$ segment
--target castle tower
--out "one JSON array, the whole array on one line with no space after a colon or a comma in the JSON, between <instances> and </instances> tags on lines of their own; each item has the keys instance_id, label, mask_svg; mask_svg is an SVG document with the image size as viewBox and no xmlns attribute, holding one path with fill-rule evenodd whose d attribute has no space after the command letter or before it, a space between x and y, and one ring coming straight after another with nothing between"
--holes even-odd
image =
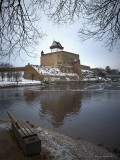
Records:
<instances>
[{"instance_id":1,"label":"castle tower","mask_svg":"<svg viewBox=\"0 0 120 160\"><path fill-rule=\"evenodd\" d=\"M61 51L65 48L63 47L62 46L59 42L56 41L53 41L52 45L50 46L51 52L56 52Z\"/></svg>"}]
</instances>

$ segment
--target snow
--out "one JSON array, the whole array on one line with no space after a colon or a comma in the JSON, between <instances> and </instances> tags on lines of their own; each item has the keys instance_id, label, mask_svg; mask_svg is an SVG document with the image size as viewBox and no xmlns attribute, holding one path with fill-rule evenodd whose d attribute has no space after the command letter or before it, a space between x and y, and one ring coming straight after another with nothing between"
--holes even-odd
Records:
<instances>
[{"instance_id":1,"label":"snow","mask_svg":"<svg viewBox=\"0 0 120 160\"><path fill-rule=\"evenodd\" d=\"M111 80L107 78L106 79L102 77L95 76L93 71L87 70L83 70L82 68L81 72L82 70L82 74L83 78L82 81L99 81L97 80L101 81L105 81L106 82Z\"/></svg>"},{"instance_id":2,"label":"snow","mask_svg":"<svg viewBox=\"0 0 120 160\"><path fill-rule=\"evenodd\" d=\"M95 160L99 159L97 158L98 156L103 157L103 155L107 157L114 158L116 157L110 152L103 147L98 146L90 142L80 139L74 139L63 134L52 130L51 129L47 129L42 127L38 127L35 129L38 135L41 140L42 146L42 148L46 148L53 156L53 160L73 160L83 159L86 160Z\"/></svg>"},{"instance_id":3,"label":"snow","mask_svg":"<svg viewBox=\"0 0 120 160\"><path fill-rule=\"evenodd\" d=\"M54 76L79 76L75 73L65 73L61 72L58 68L54 68L47 66L39 66L33 65L34 69L40 73L40 74Z\"/></svg>"},{"instance_id":4,"label":"snow","mask_svg":"<svg viewBox=\"0 0 120 160\"><path fill-rule=\"evenodd\" d=\"M82 73L85 73L94 74L94 72L89 70L85 70L81 69Z\"/></svg>"},{"instance_id":5,"label":"snow","mask_svg":"<svg viewBox=\"0 0 120 160\"><path fill-rule=\"evenodd\" d=\"M41 84L41 81L37 81L33 80L34 81L26 79L23 78L23 74L22 72L22 77L21 78L18 82L19 87L20 86L29 85L34 85ZM14 81L8 81L6 77L3 82L0 78L0 87L4 87L13 86L13 88L16 84L17 86L17 82L13 80Z\"/></svg>"},{"instance_id":6,"label":"snow","mask_svg":"<svg viewBox=\"0 0 120 160\"><path fill-rule=\"evenodd\" d=\"M45 156L47 158L45 159L60 160L78 160L82 159L87 160L93 160L110 159L114 159L118 160L117 156L114 153L102 146L99 146L83 139L75 139L65 135L65 134L49 129L39 126L34 128L37 134L41 141L41 145L42 149L40 154L43 155L43 160ZM7 119L0 119L0 131L2 131L2 132L7 130L8 131L11 127L10 120L9 123ZM7 132L8 134L10 133L8 132ZM8 137L12 138L10 136ZM11 140L13 139L9 139ZM15 150L16 152L16 149Z\"/></svg>"},{"instance_id":7,"label":"snow","mask_svg":"<svg viewBox=\"0 0 120 160\"><path fill-rule=\"evenodd\" d=\"M97 81L98 79L98 77L96 76L94 76L94 72L89 70L85 70L81 69L83 78L82 82L83 81Z\"/></svg>"},{"instance_id":8,"label":"snow","mask_svg":"<svg viewBox=\"0 0 120 160\"><path fill-rule=\"evenodd\" d=\"M39 73L43 75L44 75L44 81L50 81L52 82L57 81L61 81L61 79L66 80L64 81L79 80L81 79L79 77L78 74L74 73L65 73L61 72L58 68L54 68L47 66L32 65L33 68ZM41 84L41 81L30 80L26 79L23 78L24 72L20 72L22 73L22 76L20 80L19 78L18 84L17 83L14 79L13 77L12 81L8 81L6 77L3 82L1 78L0 76L0 88L3 87L13 86L14 88L14 86L19 85L20 86L33 85L37 85ZM83 79L81 80L85 82L90 81L109 81L111 80L107 78L107 79L101 77L95 76L93 71L87 70L83 70L83 69L81 70L82 72Z\"/></svg>"},{"instance_id":9,"label":"snow","mask_svg":"<svg viewBox=\"0 0 120 160\"><path fill-rule=\"evenodd\" d=\"M0 130L6 129L10 129L11 126L10 123L1 123L0 121Z\"/></svg>"}]
</instances>

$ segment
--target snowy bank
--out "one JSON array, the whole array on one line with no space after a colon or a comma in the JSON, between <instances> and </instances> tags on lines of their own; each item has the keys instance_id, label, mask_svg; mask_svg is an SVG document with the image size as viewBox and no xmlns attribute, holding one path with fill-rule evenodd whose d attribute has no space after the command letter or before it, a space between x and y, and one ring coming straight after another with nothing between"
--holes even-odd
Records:
<instances>
[{"instance_id":1,"label":"snowy bank","mask_svg":"<svg viewBox=\"0 0 120 160\"><path fill-rule=\"evenodd\" d=\"M4 81L0 81L0 88L6 87L10 87L21 86L36 85L40 85L41 83L41 81L37 81L33 80L34 81L25 79L22 77L21 81L18 82L14 81L8 81L5 79Z\"/></svg>"},{"instance_id":2,"label":"snowy bank","mask_svg":"<svg viewBox=\"0 0 120 160\"><path fill-rule=\"evenodd\" d=\"M81 69L82 74L83 78L81 81L84 82L97 82L95 81L102 82L107 82L112 80L108 78L99 77L94 75L94 72L89 70L85 70Z\"/></svg>"},{"instance_id":3,"label":"snowy bank","mask_svg":"<svg viewBox=\"0 0 120 160\"><path fill-rule=\"evenodd\" d=\"M54 68L47 66L32 65L32 66L40 75L44 75L44 81L54 82L58 81L56 82L61 81L74 81L78 80L76 81L80 80L80 76L79 78L78 74L74 73L69 73L61 72L58 68Z\"/></svg>"},{"instance_id":4,"label":"snowy bank","mask_svg":"<svg viewBox=\"0 0 120 160\"><path fill-rule=\"evenodd\" d=\"M61 72L58 68L54 68L47 66L39 66L33 65L34 69L36 69L36 72L37 70L40 74L54 76L79 76L75 73L65 73Z\"/></svg>"},{"instance_id":5,"label":"snowy bank","mask_svg":"<svg viewBox=\"0 0 120 160\"><path fill-rule=\"evenodd\" d=\"M48 129L43 128L41 127L37 127L36 129L36 133L37 131L39 137L42 141L42 147L44 147L51 152L52 155L54 155L54 160L77 160L81 159L88 160L95 160L107 158L112 159L116 158L117 159L116 155L115 155L102 146L99 146L90 142L80 139L74 139L67 136L61 133Z\"/></svg>"}]
</instances>

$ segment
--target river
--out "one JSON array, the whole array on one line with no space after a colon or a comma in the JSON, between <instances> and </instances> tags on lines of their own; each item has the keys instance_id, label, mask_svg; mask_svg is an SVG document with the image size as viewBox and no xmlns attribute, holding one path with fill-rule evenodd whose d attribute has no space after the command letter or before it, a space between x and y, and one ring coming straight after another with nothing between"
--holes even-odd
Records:
<instances>
[{"instance_id":1,"label":"river","mask_svg":"<svg viewBox=\"0 0 120 160\"><path fill-rule=\"evenodd\" d=\"M8 88L0 89L0 118L8 118L6 111L7 110L12 114L14 118L22 118L31 122L36 125L40 125L47 128L51 128L58 131L65 133L65 134L75 138L80 138L88 140L96 143L101 144L113 149L118 148L116 149L120 150L120 83L116 82L112 83L98 83L80 84L76 83L66 84L56 84L36 86L26 87L12 88Z\"/></svg>"}]
</instances>

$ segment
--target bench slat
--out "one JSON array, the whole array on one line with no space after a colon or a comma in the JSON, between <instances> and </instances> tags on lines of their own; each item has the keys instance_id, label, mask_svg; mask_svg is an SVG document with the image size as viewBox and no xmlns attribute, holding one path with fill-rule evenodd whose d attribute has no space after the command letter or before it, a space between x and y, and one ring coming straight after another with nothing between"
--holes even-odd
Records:
<instances>
[{"instance_id":1,"label":"bench slat","mask_svg":"<svg viewBox=\"0 0 120 160\"><path fill-rule=\"evenodd\" d=\"M23 137L24 136L25 137L30 136L29 132L28 132L21 122L18 120L17 121L18 126L19 124L20 129L18 130L20 130L24 133L20 135ZM20 133L20 132L19 131L19 133Z\"/></svg>"},{"instance_id":2,"label":"bench slat","mask_svg":"<svg viewBox=\"0 0 120 160\"><path fill-rule=\"evenodd\" d=\"M31 124L29 124L25 122L21 119L19 119L15 120L9 112L7 110L8 116L9 116L12 123L14 125L18 131L22 138L32 136L36 136L37 134L36 133L30 125Z\"/></svg>"},{"instance_id":3,"label":"bench slat","mask_svg":"<svg viewBox=\"0 0 120 160\"><path fill-rule=\"evenodd\" d=\"M25 122L20 119L17 120L21 123L21 124L25 130L26 130L29 135L33 135L33 134L29 128L27 126L26 128Z\"/></svg>"},{"instance_id":4,"label":"bench slat","mask_svg":"<svg viewBox=\"0 0 120 160\"><path fill-rule=\"evenodd\" d=\"M18 131L22 138L25 137L26 137L26 136L22 130L20 129L18 129Z\"/></svg>"},{"instance_id":5,"label":"bench slat","mask_svg":"<svg viewBox=\"0 0 120 160\"><path fill-rule=\"evenodd\" d=\"M17 122L15 120L9 112L7 110L7 113L11 121L11 122L15 124Z\"/></svg>"},{"instance_id":6,"label":"bench slat","mask_svg":"<svg viewBox=\"0 0 120 160\"><path fill-rule=\"evenodd\" d=\"M21 119L20 118L21 122L25 123L24 124L26 128L27 127L33 135L37 135L33 128L30 126L31 125L25 122Z\"/></svg>"},{"instance_id":7,"label":"bench slat","mask_svg":"<svg viewBox=\"0 0 120 160\"><path fill-rule=\"evenodd\" d=\"M26 123L27 122L22 121L24 120L18 119L17 122L20 127L21 131L22 129L23 134L20 135L23 137L25 137L37 135L34 131L33 133L32 127L31 129L29 125L29 128Z\"/></svg>"}]
</instances>

